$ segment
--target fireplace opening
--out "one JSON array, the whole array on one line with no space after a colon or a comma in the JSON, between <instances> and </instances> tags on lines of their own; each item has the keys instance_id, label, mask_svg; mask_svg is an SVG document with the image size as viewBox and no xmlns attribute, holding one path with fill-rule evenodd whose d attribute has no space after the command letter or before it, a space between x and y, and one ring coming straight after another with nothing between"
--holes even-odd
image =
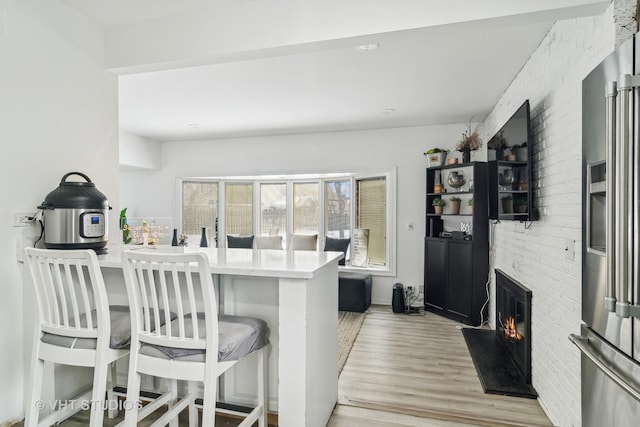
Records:
<instances>
[{"instance_id":1,"label":"fireplace opening","mask_svg":"<svg viewBox=\"0 0 640 427\"><path fill-rule=\"evenodd\" d=\"M531 384L531 304L532 292L521 284L500 270L496 270L496 317L497 333L503 346L521 371L527 383Z\"/></svg>"},{"instance_id":2,"label":"fireplace opening","mask_svg":"<svg viewBox=\"0 0 640 427\"><path fill-rule=\"evenodd\" d=\"M537 394L531 384L531 310L532 292L521 284L500 270L496 268L496 312L496 330L467 328L463 329L463 333L480 379L485 392L535 398Z\"/></svg>"}]
</instances>

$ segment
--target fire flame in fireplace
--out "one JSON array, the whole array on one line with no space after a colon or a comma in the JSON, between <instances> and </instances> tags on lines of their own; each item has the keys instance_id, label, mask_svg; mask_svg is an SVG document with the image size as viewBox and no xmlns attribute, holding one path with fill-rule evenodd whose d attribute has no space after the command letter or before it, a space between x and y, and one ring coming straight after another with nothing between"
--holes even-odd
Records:
<instances>
[{"instance_id":1,"label":"fire flame in fireplace","mask_svg":"<svg viewBox=\"0 0 640 427\"><path fill-rule=\"evenodd\" d=\"M521 340L523 336L517 329L515 318L512 315L505 320L504 326L505 336L510 339Z\"/></svg>"}]
</instances>

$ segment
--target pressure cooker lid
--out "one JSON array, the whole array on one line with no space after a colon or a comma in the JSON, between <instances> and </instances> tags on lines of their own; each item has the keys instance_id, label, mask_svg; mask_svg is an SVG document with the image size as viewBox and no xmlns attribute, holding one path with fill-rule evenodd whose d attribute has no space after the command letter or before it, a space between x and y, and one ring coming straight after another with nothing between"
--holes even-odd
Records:
<instances>
[{"instance_id":1,"label":"pressure cooker lid","mask_svg":"<svg viewBox=\"0 0 640 427\"><path fill-rule=\"evenodd\" d=\"M79 209L109 209L107 198L95 186L95 185L87 175L79 172L69 172L62 177L59 187L55 189L47 195L44 201L39 208L42 209L68 208ZM78 175L85 179L87 182L73 181L66 181L70 175Z\"/></svg>"}]
</instances>

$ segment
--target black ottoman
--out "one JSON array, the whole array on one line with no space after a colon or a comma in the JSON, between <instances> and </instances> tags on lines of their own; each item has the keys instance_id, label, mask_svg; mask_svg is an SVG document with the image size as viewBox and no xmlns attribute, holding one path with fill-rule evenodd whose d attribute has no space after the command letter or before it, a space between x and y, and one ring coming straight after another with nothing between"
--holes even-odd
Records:
<instances>
[{"instance_id":1,"label":"black ottoman","mask_svg":"<svg viewBox=\"0 0 640 427\"><path fill-rule=\"evenodd\" d=\"M349 272L339 272L339 311L365 312L368 309L371 303L372 278L370 274Z\"/></svg>"}]
</instances>

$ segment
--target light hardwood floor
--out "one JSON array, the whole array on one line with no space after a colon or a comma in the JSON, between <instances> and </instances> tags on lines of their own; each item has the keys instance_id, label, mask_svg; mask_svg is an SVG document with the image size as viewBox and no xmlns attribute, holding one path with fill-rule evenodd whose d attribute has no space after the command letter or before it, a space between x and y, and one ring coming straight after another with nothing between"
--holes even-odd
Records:
<instances>
[{"instance_id":1,"label":"light hardwood floor","mask_svg":"<svg viewBox=\"0 0 640 427\"><path fill-rule=\"evenodd\" d=\"M392 313L384 307L373 307L367 316L339 379L339 400L328 427L425 426L548 426L552 425L536 400L496 395L484 394L458 324L431 313L413 316Z\"/></svg>"},{"instance_id":2,"label":"light hardwood floor","mask_svg":"<svg viewBox=\"0 0 640 427\"><path fill-rule=\"evenodd\" d=\"M487 394L483 392L461 332L457 323L431 313L413 316L391 313L386 307L376 306L370 309L339 379L339 400L327 427L418 427L489 426L493 427L516 426L552 426L536 400ZM83 415L78 415L60 425L67 427L87 425ZM237 421L222 418L219 425L229 427L237 426ZM113 427L121 418L105 421L105 425Z\"/></svg>"}]
</instances>

